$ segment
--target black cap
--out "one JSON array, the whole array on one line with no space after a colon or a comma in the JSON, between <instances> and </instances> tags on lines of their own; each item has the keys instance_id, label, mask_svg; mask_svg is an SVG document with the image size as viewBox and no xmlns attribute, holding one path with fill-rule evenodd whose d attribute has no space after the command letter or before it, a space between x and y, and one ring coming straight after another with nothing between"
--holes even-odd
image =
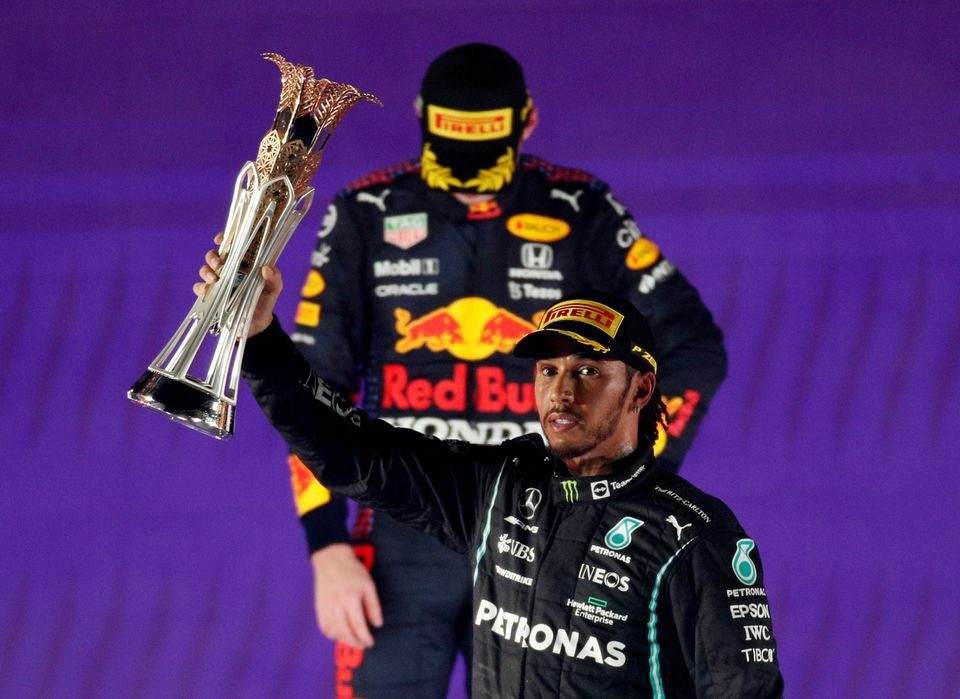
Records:
<instances>
[{"instance_id":1,"label":"black cap","mask_svg":"<svg viewBox=\"0 0 960 699\"><path fill-rule=\"evenodd\" d=\"M594 290L587 290L566 296L545 312L537 330L524 336L515 346L513 353L517 357L540 359L584 352L595 353L604 358L617 359L642 371L657 372L656 352L653 334L645 317L630 303L614 295Z\"/></svg>"},{"instance_id":2,"label":"black cap","mask_svg":"<svg viewBox=\"0 0 960 699\"><path fill-rule=\"evenodd\" d=\"M511 55L496 46L472 43L450 49L431 62L423 79L420 95L422 141L421 176L430 187L447 191L474 192L495 192L510 183L515 173L521 136L531 107L521 66Z\"/></svg>"}]
</instances>

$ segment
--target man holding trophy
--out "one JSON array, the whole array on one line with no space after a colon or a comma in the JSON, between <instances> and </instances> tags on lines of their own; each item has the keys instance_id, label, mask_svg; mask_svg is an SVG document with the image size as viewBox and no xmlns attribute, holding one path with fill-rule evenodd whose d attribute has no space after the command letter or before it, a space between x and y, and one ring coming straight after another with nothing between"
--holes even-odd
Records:
<instances>
[{"instance_id":1,"label":"man holding trophy","mask_svg":"<svg viewBox=\"0 0 960 699\"><path fill-rule=\"evenodd\" d=\"M263 267L264 292L250 323L251 349L243 363L245 377L267 418L299 458L332 488L433 537L455 551L470 555L475 662L470 671L474 697L636 697L695 696L780 698L784 690L759 553L727 505L662 469L652 452L666 409L657 385L659 349L647 321L633 305L614 295L583 289L548 307L535 330L519 340L511 354L535 361L534 394L543 435L529 433L495 446L432 438L369 417L312 370L271 313L283 284L276 268ZM224 260L215 250L209 252L194 293L205 296Z\"/></svg>"},{"instance_id":2,"label":"man holding trophy","mask_svg":"<svg viewBox=\"0 0 960 699\"><path fill-rule=\"evenodd\" d=\"M650 321L660 349L659 381L671 418L654 445L665 470L676 471L727 368L721 334L694 288L643 234L607 185L584 171L557 166L519 151L539 120L518 62L494 45L468 44L443 53L427 69L416 104L422 135L420 157L368 175L347 186L327 209L297 311L293 339L313 367L342 395L353 395L370 415L441 438L494 444L540 428L529 364L511 355L516 342L535 328L546 309L572 289L591 287L611 292L637 306ZM472 627L472 583L468 559L385 515L359 506L352 532L346 528L347 502L324 487L294 455L290 459L296 504L307 535L315 581L315 606L319 629L336 642L336 696L444 698L458 650L470 661Z\"/></svg>"}]
</instances>

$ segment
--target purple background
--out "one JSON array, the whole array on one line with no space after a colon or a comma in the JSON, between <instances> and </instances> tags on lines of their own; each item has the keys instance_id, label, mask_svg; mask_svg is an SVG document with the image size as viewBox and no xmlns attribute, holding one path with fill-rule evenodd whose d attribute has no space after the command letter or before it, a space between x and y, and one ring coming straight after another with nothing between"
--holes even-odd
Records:
<instances>
[{"instance_id":1,"label":"purple background","mask_svg":"<svg viewBox=\"0 0 960 699\"><path fill-rule=\"evenodd\" d=\"M106 2L72 6L44 1L3 9L0 122L4 135L0 196L0 425L0 696L330 696L329 646L314 628L308 566L290 496L282 448L243 389L235 440L221 444L136 407L123 396L187 312L199 259L224 220L235 175L271 122L279 91L278 71L258 55L271 50L382 97L384 108L360 104L335 133L315 182L318 203L281 258L290 287L279 312L288 320L325 203L343 183L364 172L416 154L418 138L410 104L429 58L457 43L479 39L501 44L521 59L543 119L527 150L605 178L645 230L698 286L726 333L732 368L683 471L689 479L729 501L760 545L790 697L943 697L960 695L960 606L957 602L960 294L960 6L955 2L667 2L449 1L268 3Z\"/></svg>"}]
</instances>

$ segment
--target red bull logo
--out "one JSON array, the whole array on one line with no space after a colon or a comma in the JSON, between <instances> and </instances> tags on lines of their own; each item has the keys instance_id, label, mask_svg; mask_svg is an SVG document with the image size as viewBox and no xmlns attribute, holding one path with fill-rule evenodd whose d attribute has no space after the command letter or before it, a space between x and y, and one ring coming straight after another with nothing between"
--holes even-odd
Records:
<instances>
[{"instance_id":1,"label":"red bull logo","mask_svg":"<svg viewBox=\"0 0 960 699\"><path fill-rule=\"evenodd\" d=\"M383 368L383 389L382 406L385 410L425 412L438 409L449 412L464 412L468 405L468 365L459 361L454 366L451 376L434 382L424 378L411 378L407 368L400 364L385 364ZM473 376L471 397L476 412L500 414L507 412L519 415L536 415L536 405L532 382L513 382L508 380L502 367L481 366L476 368Z\"/></svg>"},{"instance_id":2,"label":"red bull logo","mask_svg":"<svg viewBox=\"0 0 960 699\"><path fill-rule=\"evenodd\" d=\"M473 361L485 359L497 352L508 354L522 337L537 328L533 323L504 309L481 297L464 297L444 308L440 308L414 319L408 310L400 308L395 309L396 331L400 336L395 345L397 353L405 353L425 347L434 352L447 351L458 359Z\"/></svg>"},{"instance_id":3,"label":"red bull logo","mask_svg":"<svg viewBox=\"0 0 960 699\"><path fill-rule=\"evenodd\" d=\"M491 201L478 202L470 205L468 210L467 217L468 220L486 220L502 216L503 212L496 200L489 200Z\"/></svg>"}]
</instances>

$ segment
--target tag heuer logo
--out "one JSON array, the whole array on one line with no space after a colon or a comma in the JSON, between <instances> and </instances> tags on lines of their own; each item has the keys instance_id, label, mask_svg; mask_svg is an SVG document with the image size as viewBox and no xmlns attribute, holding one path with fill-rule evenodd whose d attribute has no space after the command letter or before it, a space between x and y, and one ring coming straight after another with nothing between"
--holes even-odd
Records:
<instances>
[{"instance_id":1,"label":"tag heuer logo","mask_svg":"<svg viewBox=\"0 0 960 699\"><path fill-rule=\"evenodd\" d=\"M428 235L427 216L425 212L384 217L384 241L403 249L408 249L426 239Z\"/></svg>"}]
</instances>

